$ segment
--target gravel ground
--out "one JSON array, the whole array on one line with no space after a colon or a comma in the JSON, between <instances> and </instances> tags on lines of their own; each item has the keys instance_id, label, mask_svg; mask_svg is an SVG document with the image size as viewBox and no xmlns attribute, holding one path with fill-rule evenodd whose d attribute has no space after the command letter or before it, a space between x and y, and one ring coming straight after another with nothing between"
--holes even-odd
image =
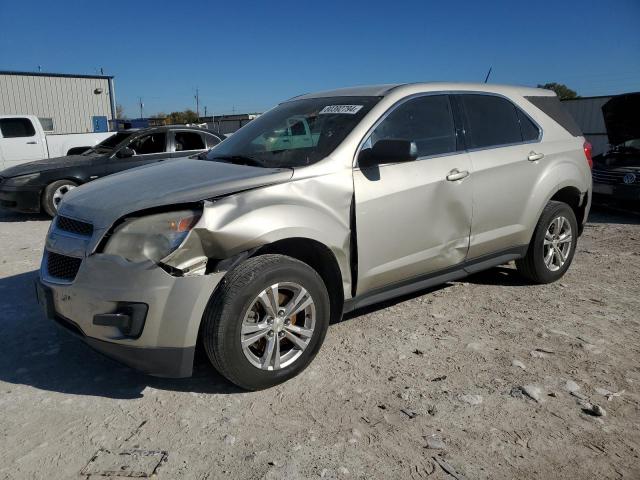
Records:
<instances>
[{"instance_id":1,"label":"gravel ground","mask_svg":"<svg viewBox=\"0 0 640 480\"><path fill-rule=\"evenodd\" d=\"M163 479L356 478L495 478L640 478L640 280L640 216L599 211L592 214L571 269L559 283L543 286L526 285L509 265L357 313L330 327L324 346L311 366L298 378L270 390L245 394L227 383L201 358L193 379L161 380L139 374L102 357L42 318L32 290L49 221L0 212L0 479L104 478L97 475L154 475Z\"/></svg>"}]
</instances>

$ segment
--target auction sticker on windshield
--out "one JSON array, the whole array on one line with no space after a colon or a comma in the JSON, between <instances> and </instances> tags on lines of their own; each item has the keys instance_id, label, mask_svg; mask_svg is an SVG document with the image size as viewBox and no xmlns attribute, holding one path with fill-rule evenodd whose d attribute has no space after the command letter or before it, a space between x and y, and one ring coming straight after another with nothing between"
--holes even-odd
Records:
<instances>
[{"instance_id":1,"label":"auction sticker on windshield","mask_svg":"<svg viewBox=\"0 0 640 480\"><path fill-rule=\"evenodd\" d=\"M331 105L323 108L318 114L355 114L364 106L360 105Z\"/></svg>"}]
</instances>

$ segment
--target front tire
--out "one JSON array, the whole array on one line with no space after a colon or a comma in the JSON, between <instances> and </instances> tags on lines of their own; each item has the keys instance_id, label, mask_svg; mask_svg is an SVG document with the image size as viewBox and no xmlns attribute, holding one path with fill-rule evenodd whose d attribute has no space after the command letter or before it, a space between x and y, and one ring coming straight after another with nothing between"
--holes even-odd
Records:
<instances>
[{"instance_id":1,"label":"front tire","mask_svg":"<svg viewBox=\"0 0 640 480\"><path fill-rule=\"evenodd\" d=\"M323 342L330 320L330 302L326 287L317 272L306 264L288 256L270 254L251 258L229 272L211 298L203 316L202 341L206 352L214 367L231 382L247 390L257 390L267 388L283 382L302 372L314 358Z\"/></svg>"},{"instance_id":2,"label":"front tire","mask_svg":"<svg viewBox=\"0 0 640 480\"><path fill-rule=\"evenodd\" d=\"M569 267L573 259L577 243L578 229L577 221L574 212L570 206L562 202L550 201L543 210L533 235L525 257L516 261L516 266L519 272L526 278L535 283L542 284L551 283L561 278Z\"/></svg>"},{"instance_id":3,"label":"front tire","mask_svg":"<svg viewBox=\"0 0 640 480\"><path fill-rule=\"evenodd\" d=\"M60 180L49 184L45 189L42 198L42 208L49 216L53 217L56 215L58 207L64 196L69 191L77 187L77 183L70 180Z\"/></svg>"}]
</instances>

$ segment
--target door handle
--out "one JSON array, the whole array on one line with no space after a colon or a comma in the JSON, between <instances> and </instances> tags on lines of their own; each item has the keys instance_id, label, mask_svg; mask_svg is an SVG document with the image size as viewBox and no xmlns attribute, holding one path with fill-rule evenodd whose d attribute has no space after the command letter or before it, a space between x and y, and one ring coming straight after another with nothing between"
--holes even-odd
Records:
<instances>
[{"instance_id":1,"label":"door handle","mask_svg":"<svg viewBox=\"0 0 640 480\"><path fill-rule=\"evenodd\" d=\"M30 142L25 142L27 143L25 144L34 145L38 143L35 141L28 141Z\"/></svg>"},{"instance_id":2,"label":"door handle","mask_svg":"<svg viewBox=\"0 0 640 480\"><path fill-rule=\"evenodd\" d=\"M455 181L460 180L468 176L469 172L465 170L466 171L460 171L457 169L452 169L446 177L447 181Z\"/></svg>"},{"instance_id":3,"label":"door handle","mask_svg":"<svg viewBox=\"0 0 640 480\"><path fill-rule=\"evenodd\" d=\"M537 153L533 151L531 151L528 156L528 160L531 161L536 161L541 159L544 158L544 154L542 153Z\"/></svg>"}]
</instances>

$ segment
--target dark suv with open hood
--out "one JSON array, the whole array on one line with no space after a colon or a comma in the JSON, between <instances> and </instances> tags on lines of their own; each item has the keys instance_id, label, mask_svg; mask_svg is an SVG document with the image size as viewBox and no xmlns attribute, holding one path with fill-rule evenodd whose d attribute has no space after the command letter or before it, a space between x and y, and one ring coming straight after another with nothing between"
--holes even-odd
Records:
<instances>
[{"instance_id":1,"label":"dark suv with open hood","mask_svg":"<svg viewBox=\"0 0 640 480\"><path fill-rule=\"evenodd\" d=\"M613 97L602 107L604 118L611 147L605 154L594 157L594 167L592 172L594 185L594 202L601 201L617 201L634 208L640 208L640 92Z\"/></svg>"}]
</instances>

